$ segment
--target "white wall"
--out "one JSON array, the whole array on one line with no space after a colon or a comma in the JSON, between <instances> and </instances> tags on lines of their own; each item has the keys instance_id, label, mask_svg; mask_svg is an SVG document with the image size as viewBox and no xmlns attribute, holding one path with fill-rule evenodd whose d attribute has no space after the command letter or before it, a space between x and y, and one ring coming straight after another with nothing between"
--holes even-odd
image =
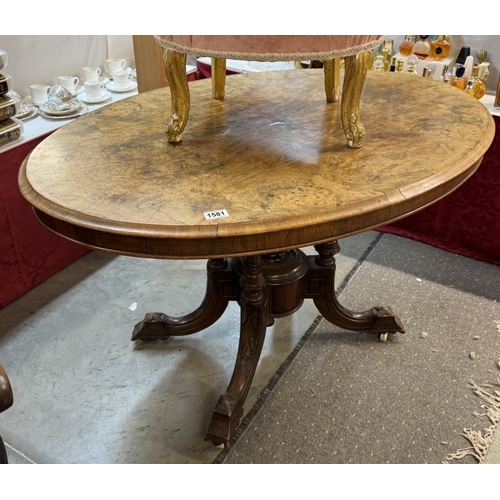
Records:
<instances>
[{"instance_id":1,"label":"white wall","mask_svg":"<svg viewBox=\"0 0 500 500\"><path fill-rule=\"evenodd\" d=\"M86 66L98 66L105 72L105 60L111 57L124 58L130 67L135 67L133 48L132 35L0 35L0 48L7 52L9 60L8 65L3 71L12 77L14 90L18 92L22 97L29 95L29 85L36 83L40 84L53 85L57 84L57 77L63 75L75 76L82 78L82 68Z\"/></svg>"}]
</instances>

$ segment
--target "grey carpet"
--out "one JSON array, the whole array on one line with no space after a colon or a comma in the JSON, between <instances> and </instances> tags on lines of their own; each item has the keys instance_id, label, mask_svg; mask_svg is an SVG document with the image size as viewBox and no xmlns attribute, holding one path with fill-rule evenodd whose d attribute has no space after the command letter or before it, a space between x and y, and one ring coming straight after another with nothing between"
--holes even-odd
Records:
<instances>
[{"instance_id":1,"label":"grey carpet","mask_svg":"<svg viewBox=\"0 0 500 500\"><path fill-rule=\"evenodd\" d=\"M498 390L500 349L500 269L496 266L459 256L396 236L383 234L340 295L342 305L355 310L364 310L376 305L390 305L406 326L406 334L390 335L386 343L379 341L375 335L344 331L322 319L304 336L293 359L286 362L243 424L230 449L221 452L214 463L478 463L478 458L468 454L458 459L451 456L459 450L472 447L462 432L466 427L481 436L492 423L485 414L488 404L474 393L471 381L493 397ZM500 410L499 392L494 402Z\"/></svg>"}]
</instances>

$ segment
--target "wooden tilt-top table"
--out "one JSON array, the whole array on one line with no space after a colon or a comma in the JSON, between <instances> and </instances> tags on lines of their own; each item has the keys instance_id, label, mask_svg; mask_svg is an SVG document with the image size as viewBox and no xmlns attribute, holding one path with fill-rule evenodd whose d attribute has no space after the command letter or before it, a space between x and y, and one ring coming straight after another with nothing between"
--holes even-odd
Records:
<instances>
[{"instance_id":1,"label":"wooden tilt-top table","mask_svg":"<svg viewBox=\"0 0 500 500\"><path fill-rule=\"evenodd\" d=\"M212 100L209 80L190 83L192 104L182 143L169 144L163 129L168 114L169 88L143 93L88 114L63 127L41 143L23 163L19 176L20 188L41 223L59 235L92 248L138 257L178 259L208 259L206 296L199 308L186 316L174 318L161 313L150 313L135 327L132 339L163 339L202 331L220 318L229 301L237 301L241 308L240 343L231 382L216 406L205 437L217 445L227 446L243 414L243 407L259 358L266 330L276 318L296 312L306 298L312 299L323 317L348 330L376 332L384 341L388 333L405 332L400 321L388 307L376 307L364 312L351 312L338 303L334 290L335 260L339 239L397 220L446 196L475 172L494 135L494 123L486 107L461 91L436 81L403 74L368 72L360 107L367 140L360 150L346 147L337 103L326 103L321 70L293 70L230 76L227 80L225 101ZM319 255L307 256L298 248L314 245Z\"/></svg>"}]
</instances>

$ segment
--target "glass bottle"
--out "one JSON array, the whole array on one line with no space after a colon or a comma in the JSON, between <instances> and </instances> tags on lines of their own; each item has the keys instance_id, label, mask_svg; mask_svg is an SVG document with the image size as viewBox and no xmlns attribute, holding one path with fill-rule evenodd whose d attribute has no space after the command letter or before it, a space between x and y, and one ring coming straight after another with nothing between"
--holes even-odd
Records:
<instances>
[{"instance_id":1,"label":"glass bottle","mask_svg":"<svg viewBox=\"0 0 500 500\"><path fill-rule=\"evenodd\" d=\"M482 62L484 62L487 57L487 51L485 50L479 50L477 53L477 58L480 66Z\"/></svg>"},{"instance_id":2,"label":"glass bottle","mask_svg":"<svg viewBox=\"0 0 500 500\"><path fill-rule=\"evenodd\" d=\"M433 73L432 68L426 66L423 70L423 74L422 76L426 78L431 78L433 77Z\"/></svg>"},{"instance_id":3,"label":"glass bottle","mask_svg":"<svg viewBox=\"0 0 500 500\"><path fill-rule=\"evenodd\" d=\"M442 77L441 75L440 80L444 83L450 83L451 77L452 75L450 71L449 70L449 64L448 66L447 64L443 66Z\"/></svg>"},{"instance_id":4,"label":"glass bottle","mask_svg":"<svg viewBox=\"0 0 500 500\"><path fill-rule=\"evenodd\" d=\"M429 35L419 35L420 38L415 43L413 47L413 54L417 56L418 58L423 59L427 58L429 56L431 49L431 45L427 39Z\"/></svg>"},{"instance_id":5,"label":"glass bottle","mask_svg":"<svg viewBox=\"0 0 500 500\"><path fill-rule=\"evenodd\" d=\"M397 59L396 73L397 72L401 72L403 71L404 63L404 59Z\"/></svg>"},{"instance_id":6,"label":"glass bottle","mask_svg":"<svg viewBox=\"0 0 500 500\"><path fill-rule=\"evenodd\" d=\"M479 65L474 65L471 76L469 77L465 88L465 92L473 96L477 99L481 99L484 95L486 90L485 84L480 80L478 75L479 71Z\"/></svg>"},{"instance_id":7,"label":"glass bottle","mask_svg":"<svg viewBox=\"0 0 500 500\"><path fill-rule=\"evenodd\" d=\"M391 64L389 70L391 72L395 72L396 70L396 56L393 56L391 62Z\"/></svg>"},{"instance_id":8,"label":"glass bottle","mask_svg":"<svg viewBox=\"0 0 500 500\"><path fill-rule=\"evenodd\" d=\"M381 54L383 55L384 63L384 71L389 71L390 69L391 62L394 52L393 48L394 42L392 39L384 39L383 44L381 47L380 55Z\"/></svg>"},{"instance_id":9,"label":"glass bottle","mask_svg":"<svg viewBox=\"0 0 500 500\"><path fill-rule=\"evenodd\" d=\"M488 79L489 73L489 63L485 62L481 62L479 65L479 79L486 85Z\"/></svg>"},{"instance_id":10,"label":"glass bottle","mask_svg":"<svg viewBox=\"0 0 500 500\"><path fill-rule=\"evenodd\" d=\"M384 71L389 71L390 65L390 59L389 50L385 48L384 48L381 55L384 63Z\"/></svg>"},{"instance_id":11,"label":"glass bottle","mask_svg":"<svg viewBox=\"0 0 500 500\"><path fill-rule=\"evenodd\" d=\"M407 59L407 71L408 73L417 75L416 68L419 62L419 58L417 56L413 55Z\"/></svg>"},{"instance_id":12,"label":"glass bottle","mask_svg":"<svg viewBox=\"0 0 500 500\"><path fill-rule=\"evenodd\" d=\"M465 66L461 64L454 64L452 75L450 80L450 84L462 90L464 90L468 80L466 76L464 78Z\"/></svg>"},{"instance_id":13,"label":"glass bottle","mask_svg":"<svg viewBox=\"0 0 500 500\"><path fill-rule=\"evenodd\" d=\"M437 35L436 39L429 43L431 47L430 54L431 59L444 59L448 56L450 52L451 46L448 40L448 35Z\"/></svg>"},{"instance_id":14,"label":"glass bottle","mask_svg":"<svg viewBox=\"0 0 500 500\"><path fill-rule=\"evenodd\" d=\"M378 71L384 71L385 64L383 55L377 55L373 64L373 70Z\"/></svg>"},{"instance_id":15,"label":"glass bottle","mask_svg":"<svg viewBox=\"0 0 500 500\"><path fill-rule=\"evenodd\" d=\"M415 41L415 35L405 35L405 39L399 46L399 53L404 56L411 56L413 53L413 48Z\"/></svg>"}]
</instances>

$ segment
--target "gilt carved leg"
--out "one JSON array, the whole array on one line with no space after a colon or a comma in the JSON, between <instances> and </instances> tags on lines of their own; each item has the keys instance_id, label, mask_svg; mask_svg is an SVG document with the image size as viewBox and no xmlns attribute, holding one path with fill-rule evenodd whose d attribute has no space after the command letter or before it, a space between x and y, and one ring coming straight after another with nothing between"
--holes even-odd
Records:
<instances>
[{"instance_id":1,"label":"gilt carved leg","mask_svg":"<svg viewBox=\"0 0 500 500\"><path fill-rule=\"evenodd\" d=\"M368 331L379 334L384 341L387 333L404 332L404 328L398 317L394 315L390 307L375 307L363 312L355 312L347 309L338 302L335 293L335 255L339 250L339 244L335 241L314 246L319 256L311 257L307 288L307 296L313 300L317 308L323 317L332 323L342 328L355 331Z\"/></svg>"},{"instance_id":2,"label":"gilt carved leg","mask_svg":"<svg viewBox=\"0 0 500 500\"><path fill-rule=\"evenodd\" d=\"M243 415L243 405L249 391L261 353L270 314L270 301L269 288L265 286L265 279L263 271L263 261L261 255L247 257L240 285L242 290L240 299L241 315L240 338L236 362L230 383L225 393L219 399L215 407L212 418L207 430L205 440L209 440L217 446L229 447L229 442Z\"/></svg>"},{"instance_id":3,"label":"gilt carved leg","mask_svg":"<svg viewBox=\"0 0 500 500\"><path fill-rule=\"evenodd\" d=\"M182 141L182 133L186 125L188 118L190 106L190 96L186 71L186 54L179 53L171 50L167 50L165 65L165 71L171 93L171 114L167 121L165 129L168 141L172 143L177 143Z\"/></svg>"},{"instance_id":4,"label":"gilt carved leg","mask_svg":"<svg viewBox=\"0 0 500 500\"><path fill-rule=\"evenodd\" d=\"M341 117L342 123L349 147L358 148L362 146L365 140L365 130L360 118L360 114L359 110L361 95L366 77L368 63L370 56L370 52L363 52L356 55L345 57L345 69L343 89L341 103Z\"/></svg>"},{"instance_id":5,"label":"gilt carved leg","mask_svg":"<svg viewBox=\"0 0 500 500\"><path fill-rule=\"evenodd\" d=\"M223 259L210 259L207 265L207 284L205 296L199 308L189 314L179 317L171 317L161 313L148 313L143 320L136 325L133 332L132 340L149 340L166 339L171 336L180 336L187 335L201 331L213 324L222 316L230 300L236 300L238 293L237 275L233 271L230 261Z\"/></svg>"},{"instance_id":6,"label":"gilt carved leg","mask_svg":"<svg viewBox=\"0 0 500 500\"><path fill-rule=\"evenodd\" d=\"M328 60L323 61L324 73L324 79L326 98L327 102L337 102L340 98L340 61L338 57L334 59Z\"/></svg>"},{"instance_id":7,"label":"gilt carved leg","mask_svg":"<svg viewBox=\"0 0 500 500\"><path fill-rule=\"evenodd\" d=\"M226 69L226 59L212 58L211 61L212 88L212 98L214 99L223 100L225 96Z\"/></svg>"}]
</instances>

